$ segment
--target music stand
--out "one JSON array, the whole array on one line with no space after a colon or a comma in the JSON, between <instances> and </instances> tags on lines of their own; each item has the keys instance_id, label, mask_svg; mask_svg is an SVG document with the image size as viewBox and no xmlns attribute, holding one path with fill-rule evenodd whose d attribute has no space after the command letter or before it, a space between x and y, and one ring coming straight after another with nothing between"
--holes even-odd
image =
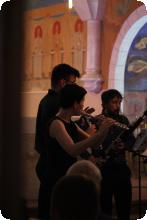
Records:
<instances>
[{"instance_id":1,"label":"music stand","mask_svg":"<svg viewBox=\"0 0 147 220\"><path fill-rule=\"evenodd\" d=\"M145 142L147 142L147 129L143 129L139 134L136 139L135 143L133 147L133 151L138 157L138 186L139 200L138 204L139 218L143 217L141 215L141 210L142 212L141 207L142 209L141 204L141 157L147 157L147 147L145 146Z\"/></svg>"}]
</instances>

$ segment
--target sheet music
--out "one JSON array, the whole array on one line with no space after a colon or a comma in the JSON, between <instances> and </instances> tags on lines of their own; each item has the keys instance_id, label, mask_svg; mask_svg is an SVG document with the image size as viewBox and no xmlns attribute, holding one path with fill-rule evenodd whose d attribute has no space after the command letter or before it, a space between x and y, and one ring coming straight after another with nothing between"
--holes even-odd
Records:
<instances>
[{"instance_id":1,"label":"sheet music","mask_svg":"<svg viewBox=\"0 0 147 220\"><path fill-rule=\"evenodd\" d=\"M147 156L147 148L141 155L143 156Z\"/></svg>"},{"instance_id":2,"label":"sheet music","mask_svg":"<svg viewBox=\"0 0 147 220\"><path fill-rule=\"evenodd\" d=\"M146 147L144 148L147 148L147 146L145 147L144 144L146 141L147 143L147 129L143 129L137 137L136 140L135 145L134 143L133 149L134 151L141 150L142 148Z\"/></svg>"}]
</instances>

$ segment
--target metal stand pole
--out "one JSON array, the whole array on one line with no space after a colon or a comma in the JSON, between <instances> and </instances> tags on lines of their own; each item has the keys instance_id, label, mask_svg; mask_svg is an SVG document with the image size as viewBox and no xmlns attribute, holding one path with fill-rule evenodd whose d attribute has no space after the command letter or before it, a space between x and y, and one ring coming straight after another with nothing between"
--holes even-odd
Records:
<instances>
[{"instance_id":1,"label":"metal stand pole","mask_svg":"<svg viewBox=\"0 0 147 220\"><path fill-rule=\"evenodd\" d=\"M141 157L139 152L138 155L138 187L139 197L138 206L139 216L139 220L141 217Z\"/></svg>"}]
</instances>

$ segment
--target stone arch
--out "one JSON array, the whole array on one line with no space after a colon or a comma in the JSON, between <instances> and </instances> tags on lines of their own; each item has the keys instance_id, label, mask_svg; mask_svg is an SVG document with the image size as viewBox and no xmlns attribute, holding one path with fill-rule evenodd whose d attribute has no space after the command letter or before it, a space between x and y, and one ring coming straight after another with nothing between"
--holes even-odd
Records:
<instances>
[{"instance_id":1,"label":"stone arch","mask_svg":"<svg viewBox=\"0 0 147 220\"><path fill-rule=\"evenodd\" d=\"M142 6L136 9L126 20L122 26L122 27L118 35L114 45L113 47L109 68L108 88L114 88L118 89L124 96L124 82L125 70L125 66L129 50L132 42L134 38L138 32L143 26L147 21L147 13L146 9L144 5L142 5Z\"/></svg>"}]
</instances>

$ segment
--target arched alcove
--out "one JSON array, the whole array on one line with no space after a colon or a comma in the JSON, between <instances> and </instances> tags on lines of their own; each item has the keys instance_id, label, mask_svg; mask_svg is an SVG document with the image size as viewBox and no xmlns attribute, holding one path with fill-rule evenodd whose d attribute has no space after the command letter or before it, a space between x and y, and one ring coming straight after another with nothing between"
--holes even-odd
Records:
<instances>
[{"instance_id":1,"label":"arched alcove","mask_svg":"<svg viewBox=\"0 0 147 220\"><path fill-rule=\"evenodd\" d=\"M125 70L126 62L128 55L130 47L135 37L139 31L144 25L147 21L147 18L145 6L143 5L135 10L127 19L122 26L122 27L118 35L112 51L112 54L109 67L109 72L108 87L110 88L114 88L118 89L124 96L125 91L124 86Z\"/></svg>"}]
</instances>

